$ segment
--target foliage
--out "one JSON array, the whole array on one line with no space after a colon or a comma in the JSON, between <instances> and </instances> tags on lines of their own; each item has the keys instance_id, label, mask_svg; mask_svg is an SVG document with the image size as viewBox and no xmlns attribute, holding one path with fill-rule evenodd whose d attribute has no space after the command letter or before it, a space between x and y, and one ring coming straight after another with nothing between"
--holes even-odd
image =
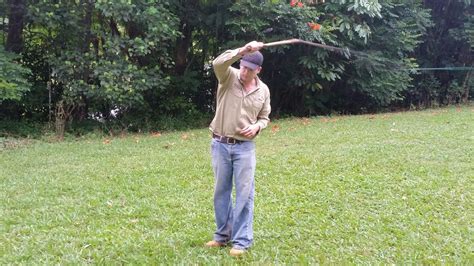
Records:
<instances>
[{"instance_id":1,"label":"foliage","mask_svg":"<svg viewBox=\"0 0 474 266\"><path fill-rule=\"evenodd\" d=\"M417 1L401 4L396 1L387 1L383 3L376 1L336 1L321 5L292 6L287 4L257 3L250 1L240 1L231 8L232 18L226 23L233 39L241 40L262 39L269 41L279 39L298 38L339 47L347 47L352 51L350 59L346 54L338 54L310 47L280 47L269 50L271 54L266 56L270 71L264 69L263 80L269 80L272 90L272 100L276 101L275 105L284 110L301 114L330 111L331 108L359 112L363 108L377 109L391 104L402 99L402 94L410 85L412 80L411 73L403 70L415 67L417 62L409 56L421 41L421 37L430 23L428 14ZM310 30L307 23L318 21L322 26L319 31ZM344 106L337 106L335 98L344 98ZM266 29L271 29L272 39L265 36ZM229 41L228 47L236 46L235 42ZM356 98L360 101L350 101Z\"/></svg>"},{"instance_id":2,"label":"foliage","mask_svg":"<svg viewBox=\"0 0 474 266\"><path fill-rule=\"evenodd\" d=\"M167 10L165 1L127 2L110 3L105 1L89 2L67 2L53 3L49 1L39 1L29 5L29 18L31 22L27 27L32 33L29 37L37 43L36 49L45 49L49 51L45 59L51 69L49 75L52 83L60 94L60 99L65 100L68 105L78 105L76 115L81 119L85 119L85 112L100 112L107 118L111 109L116 108L126 110L132 106L139 107L145 104L144 95L146 91L157 90L164 90L169 83L169 77L163 72L172 65L168 49L169 43L179 35L176 29L176 18Z\"/></svg>"},{"instance_id":3,"label":"foliage","mask_svg":"<svg viewBox=\"0 0 474 266\"><path fill-rule=\"evenodd\" d=\"M23 95L30 90L31 83L29 83L27 78L30 73L29 69L22 66L17 55L8 52L4 50L3 46L0 45L0 103L5 100L11 100L20 101Z\"/></svg>"},{"instance_id":4,"label":"foliage","mask_svg":"<svg viewBox=\"0 0 474 266\"><path fill-rule=\"evenodd\" d=\"M381 14L381 18L375 18L368 21L374 33L366 44L358 44L356 49L368 50L364 55L356 56L353 66L345 72L347 76L343 89L349 89L366 98L361 106L356 102L349 103L358 108L366 107L373 110L379 107L386 107L393 103L403 99L403 93L412 86L412 77L409 69L417 67L416 60L411 57L414 50L422 40L420 37L425 33L426 28L430 26L429 16L428 12L421 7L422 6L414 1L413 2L400 4L386 2L382 4L383 8Z\"/></svg>"},{"instance_id":5,"label":"foliage","mask_svg":"<svg viewBox=\"0 0 474 266\"><path fill-rule=\"evenodd\" d=\"M22 121L6 120L2 119L0 122L0 137L21 140L22 138L26 138L30 139L32 138L36 139L40 139L47 131L44 124L36 121Z\"/></svg>"},{"instance_id":6,"label":"foliage","mask_svg":"<svg viewBox=\"0 0 474 266\"><path fill-rule=\"evenodd\" d=\"M430 8L432 14L433 26L428 31L422 44L417 48L416 53L419 58L419 62L420 66L425 68L448 67L472 67L474 60L472 53L474 45L473 37L474 27L474 7L470 1L464 1L460 0L452 1L431 1L425 1L426 8ZM431 83L434 78L437 84L424 92L427 93L414 102L409 103L418 106L429 106L433 104L449 104L465 102L472 98L474 91L472 84L472 70L467 72L455 71L439 71L432 73L426 72L422 72L416 77L415 84ZM406 94L407 99L413 100L420 91L415 87Z\"/></svg>"},{"instance_id":7,"label":"foliage","mask_svg":"<svg viewBox=\"0 0 474 266\"><path fill-rule=\"evenodd\" d=\"M75 1L21 1L26 3L24 25L16 24L15 33L22 33L15 47L21 48L17 62L30 70L27 87L18 79L28 73L12 69L16 82L2 80L3 88L8 88L11 100L0 103L2 115L15 119L52 120L51 113L61 101L72 111L70 116L63 119L82 121L95 119L121 125L125 129L141 130L160 123L161 119L182 117L186 122L199 115L206 117L214 111L216 82L210 63L222 51L240 46L253 39L266 42L296 38L341 48L345 52L335 52L303 45L281 46L264 49L265 60L261 77L271 88L273 115L302 115L326 113L360 113L398 106L415 106L464 102L472 98L472 72L444 72L428 73L409 70L417 67L472 66L472 3L468 0L443 1L399 0L335 0L331 1L297 0L221 1L209 0L169 1L165 0ZM12 24L8 20L12 12L12 2L0 1L0 18L4 43Z\"/></svg>"}]
</instances>

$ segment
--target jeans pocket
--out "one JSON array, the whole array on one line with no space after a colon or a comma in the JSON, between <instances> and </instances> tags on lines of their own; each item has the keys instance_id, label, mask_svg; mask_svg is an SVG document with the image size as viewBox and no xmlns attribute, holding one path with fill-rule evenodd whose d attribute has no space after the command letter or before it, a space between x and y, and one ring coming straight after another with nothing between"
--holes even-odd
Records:
<instances>
[{"instance_id":1,"label":"jeans pocket","mask_svg":"<svg viewBox=\"0 0 474 266\"><path fill-rule=\"evenodd\" d=\"M214 150L217 144L217 141L213 138L212 137L210 145L211 150L212 152L213 148Z\"/></svg>"},{"instance_id":2,"label":"jeans pocket","mask_svg":"<svg viewBox=\"0 0 474 266\"><path fill-rule=\"evenodd\" d=\"M246 141L242 143L240 148L241 148L242 151L250 152L255 151L255 142L251 141Z\"/></svg>"}]
</instances>

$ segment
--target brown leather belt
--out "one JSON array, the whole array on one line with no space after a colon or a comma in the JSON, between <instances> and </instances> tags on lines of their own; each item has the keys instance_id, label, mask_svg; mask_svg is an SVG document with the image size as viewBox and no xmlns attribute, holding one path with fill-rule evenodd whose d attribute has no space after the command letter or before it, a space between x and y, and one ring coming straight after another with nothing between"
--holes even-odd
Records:
<instances>
[{"instance_id":1,"label":"brown leather belt","mask_svg":"<svg viewBox=\"0 0 474 266\"><path fill-rule=\"evenodd\" d=\"M243 142L243 141L228 137L222 136L216 135L218 134L213 133L212 136L213 138L222 143L231 144L239 144Z\"/></svg>"}]
</instances>

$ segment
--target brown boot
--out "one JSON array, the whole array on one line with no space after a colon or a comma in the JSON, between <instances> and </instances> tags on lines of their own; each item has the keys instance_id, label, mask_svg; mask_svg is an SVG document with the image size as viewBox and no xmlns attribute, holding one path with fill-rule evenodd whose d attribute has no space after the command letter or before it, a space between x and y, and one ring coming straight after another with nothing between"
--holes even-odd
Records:
<instances>
[{"instance_id":1,"label":"brown boot","mask_svg":"<svg viewBox=\"0 0 474 266\"><path fill-rule=\"evenodd\" d=\"M213 240L210 241L205 244L206 247L222 247L226 245L226 243L220 242Z\"/></svg>"},{"instance_id":2,"label":"brown boot","mask_svg":"<svg viewBox=\"0 0 474 266\"><path fill-rule=\"evenodd\" d=\"M233 248L230 251L230 255L234 257L238 257L244 255L246 252L246 250Z\"/></svg>"}]
</instances>

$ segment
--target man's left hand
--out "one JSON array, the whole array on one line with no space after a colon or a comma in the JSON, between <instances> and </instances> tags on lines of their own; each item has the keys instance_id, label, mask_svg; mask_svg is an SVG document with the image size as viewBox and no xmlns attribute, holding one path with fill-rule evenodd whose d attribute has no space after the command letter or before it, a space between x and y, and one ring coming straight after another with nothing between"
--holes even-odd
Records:
<instances>
[{"instance_id":1,"label":"man's left hand","mask_svg":"<svg viewBox=\"0 0 474 266\"><path fill-rule=\"evenodd\" d=\"M240 131L240 134L248 138L252 138L259 132L260 128L260 126L256 124L254 124L246 127Z\"/></svg>"}]
</instances>

